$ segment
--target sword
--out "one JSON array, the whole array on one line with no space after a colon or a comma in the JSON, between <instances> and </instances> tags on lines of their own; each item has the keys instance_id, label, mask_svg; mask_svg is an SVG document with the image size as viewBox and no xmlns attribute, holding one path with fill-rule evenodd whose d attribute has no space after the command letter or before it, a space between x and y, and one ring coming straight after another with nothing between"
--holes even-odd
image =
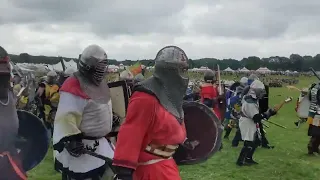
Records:
<instances>
[{"instance_id":1,"label":"sword","mask_svg":"<svg viewBox=\"0 0 320 180\"><path fill-rule=\"evenodd\" d=\"M84 154L87 154L94 157L104 160L108 165L113 172L114 173L116 172L112 164L113 162L113 160L112 159L102 155L88 150L84 150Z\"/></svg>"}]
</instances>

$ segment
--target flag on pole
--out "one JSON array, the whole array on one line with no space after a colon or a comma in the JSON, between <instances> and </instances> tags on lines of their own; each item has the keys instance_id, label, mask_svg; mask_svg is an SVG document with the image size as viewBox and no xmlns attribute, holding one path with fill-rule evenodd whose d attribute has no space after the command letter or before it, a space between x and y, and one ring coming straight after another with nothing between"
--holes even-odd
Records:
<instances>
[{"instance_id":1,"label":"flag on pole","mask_svg":"<svg viewBox=\"0 0 320 180\"><path fill-rule=\"evenodd\" d=\"M133 65L129 67L129 69L133 76L137 76L136 75L141 73L142 72L142 68L140 62L138 62Z\"/></svg>"}]
</instances>

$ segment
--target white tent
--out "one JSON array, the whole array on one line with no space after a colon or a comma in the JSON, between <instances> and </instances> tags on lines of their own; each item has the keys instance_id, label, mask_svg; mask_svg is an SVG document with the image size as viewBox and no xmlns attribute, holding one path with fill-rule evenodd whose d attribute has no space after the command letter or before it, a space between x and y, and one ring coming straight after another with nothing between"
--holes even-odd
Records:
<instances>
[{"instance_id":1,"label":"white tent","mask_svg":"<svg viewBox=\"0 0 320 180\"><path fill-rule=\"evenodd\" d=\"M238 71L243 72L249 72L251 70L249 70L245 67L244 67Z\"/></svg>"},{"instance_id":2,"label":"white tent","mask_svg":"<svg viewBox=\"0 0 320 180\"><path fill-rule=\"evenodd\" d=\"M108 72L118 72L118 71L120 68L118 66L114 65L108 65Z\"/></svg>"},{"instance_id":3,"label":"white tent","mask_svg":"<svg viewBox=\"0 0 320 180\"><path fill-rule=\"evenodd\" d=\"M64 64L66 68L70 68L77 69L77 64L72 58L70 61L66 61L63 59Z\"/></svg>"},{"instance_id":4,"label":"white tent","mask_svg":"<svg viewBox=\"0 0 320 180\"><path fill-rule=\"evenodd\" d=\"M258 71L256 72L263 73L271 73L271 69L270 71L269 69L265 67L261 67L255 71Z\"/></svg>"},{"instance_id":5,"label":"white tent","mask_svg":"<svg viewBox=\"0 0 320 180\"><path fill-rule=\"evenodd\" d=\"M228 67L224 70L222 71L229 72L234 72L234 70L229 67Z\"/></svg>"},{"instance_id":6,"label":"white tent","mask_svg":"<svg viewBox=\"0 0 320 180\"><path fill-rule=\"evenodd\" d=\"M289 70L284 71L287 73L288 73L292 72Z\"/></svg>"}]
</instances>

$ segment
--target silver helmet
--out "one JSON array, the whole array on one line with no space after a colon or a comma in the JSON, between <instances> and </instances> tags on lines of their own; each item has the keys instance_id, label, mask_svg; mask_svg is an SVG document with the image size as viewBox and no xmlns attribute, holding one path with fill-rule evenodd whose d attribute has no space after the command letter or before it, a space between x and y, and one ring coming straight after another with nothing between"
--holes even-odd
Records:
<instances>
[{"instance_id":1,"label":"silver helmet","mask_svg":"<svg viewBox=\"0 0 320 180\"><path fill-rule=\"evenodd\" d=\"M209 69L208 71L207 69L204 75L204 81L206 82L210 82L210 83L216 80L216 79L214 71L213 71Z\"/></svg>"},{"instance_id":2,"label":"silver helmet","mask_svg":"<svg viewBox=\"0 0 320 180\"><path fill-rule=\"evenodd\" d=\"M136 89L141 88L145 89L152 92L157 98L162 106L174 116L176 117L180 124L183 122L184 114L182 106L183 102L184 95L187 89L189 80L187 73L188 67L188 60L187 56L184 51L180 48L176 46L166 46L159 51L156 56L155 61L155 66L153 76L143 81L139 82Z\"/></svg>"},{"instance_id":3,"label":"silver helmet","mask_svg":"<svg viewBox=\"0 0 320 180\"><path fill-rule=\"evenodd\" d=\"M84 49L80 57L79 62L79 70L83 76L88 77L94 84L98 86L103 80L105 77L107 70L107 65L108 61L107 59L107 55L104 49L97 45L90 45Z\"/></svg>"},{"instance_id":4,"label":"silver helmet","mask_svg":"<svg viewBox=\"0 0 320 180\"><path fill-rule=\"evenodd\" d=\"M249 92L248 94L254 98L257 99L262 99L266 93L265 86L260 80L255 80L251 83L250 87Z\"/></svg>"},{"instance_id":5,"label":"silver helmet","mask_svg":"<svg viewBox=\"0 0 320 180\"><path fill-rule=\"evenodd\" d=\"M246 77L242 77L240 80L241 85L246 86L248 83L248 78Z\"/></svg>"},{"instance_id":6,"label":"silver helmet","mask_svg":"<svg viewBox=\"0 0 320 180\"><path fill-rule=\"evenodd\" d=\"M53 70L52 70L47 73L47 77L46 80L48 84L52 84L56 81L58 76L56 72Z\"/></svg>"},{"instance_id":7,"label":"silver helmet","mask_svg":"<svg viewBox=\"0 0 320 180\"><path fill-rule=\"evenodd\" d=\"M180 48L176 46L167 46L163 48L157 53L155 60L155 69L154 76L159 78L163 80L166 79L170 81L174 82L185 87L186 90L189 80L189 79L187 75L188 65L188 58L184 51Z\"/></svg>"}]
</instances>

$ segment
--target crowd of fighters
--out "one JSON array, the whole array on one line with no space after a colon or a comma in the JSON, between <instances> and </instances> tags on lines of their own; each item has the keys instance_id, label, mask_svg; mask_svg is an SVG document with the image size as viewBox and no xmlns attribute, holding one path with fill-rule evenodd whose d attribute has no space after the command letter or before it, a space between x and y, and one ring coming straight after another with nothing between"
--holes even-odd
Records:
<instances>
[{"instance_id":1,"label":"crowd of fighters","mask_svg":"<svg viewBox=\"0 0 320 180\"><path fill-rule=\"evenodd\" d=\"M265 148L273 148L267 141L263 128L262 121L268 119L277 113L275 109L267 107L263 112L259 106L267 94L265 86L256 75L241 78L237 86L230 86L228 90L221 89L220 80L214 71L208 70L204 76L204 82L197 93L191 93L189 85L188 70L188 58L183 50L175 46L167 46L161 49L156 55L153 76L140 82L135 82L127 109L125 121L120 127L115 146L108 137L113 128L113 123L118 117L113 113L109 87L105 79L108 62L108 57L104 49L97 45L89 45L82 53L79 59L78 70L67 69L60 77L60 82L56 72L50 70L45 80L40 82L37 89L35 98L39 108L38 116L45 120L47 128L51 130L55 160L54 165L56 170L61 173L62 180L97 180L101 179L128 180L181 180L178 167L172 156L180 145L192 150L201 146L201 142L189 140L184 120L185 113L183 109L184 100L196 101L198 96L200 102L212 109L216 116L225 126L225 139L229 137L231 131L235 126L236 132L231 145L237 147L240 141L245 141L236 163L240 166L258 164L253 159L254 150L260 145ZM21 164L22 158L16 148L16 138L18 134L19 122L16 111L17 100L25 103L28 92L19 93L21 89L21 80L17 77L12 79L11 73L10 58L6 51L0 47L0 111L1 115L0 128L0 179L21 180L27 179L26 173ZM319 84L315 84L308 90L311 103L308 120L309 126L308 134L311 138L309 145L309 154L319 153L320 137L320 120ZM105 158L96 158L89 152L93 152ZM221 110L227 108L226 112Z\"/></svg>"}]
</instances>

